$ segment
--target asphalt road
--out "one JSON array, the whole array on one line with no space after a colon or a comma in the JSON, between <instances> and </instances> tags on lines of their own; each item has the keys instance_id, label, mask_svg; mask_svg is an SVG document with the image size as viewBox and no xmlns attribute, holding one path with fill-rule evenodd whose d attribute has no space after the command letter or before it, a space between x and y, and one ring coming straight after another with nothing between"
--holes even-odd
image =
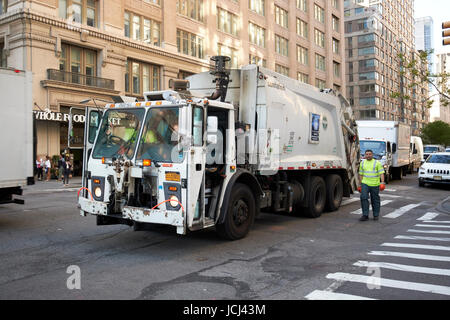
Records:
<instances>
[{"instance_id":1,"label":"asphalt road","mask_svg":"<svg viewBox=\"0 0 450 320\"><path fill-rule=\"evenodd\" d=\"M48 189L42 182L25 192L26 205L0 205L0 299L283 299L299 300L304 299L450 299L450 215L438 211L443 201L450 196L449 188L418 188L416 176L409 175L405 180L391 182L382 196L383 206L380 221L358 222L359 196L346 201L339 211L325 214L316 219L276 214L262 214L244 240L230 242L219 239L212 228L184 236L178 236L172 228L156 227L149 231L135 232L127 226L96 226L94 217L81 217L76 207L76 187L65 191ZM72 287L80 283L81 289L67 289ZM79 282L74 278L80 270Z\"/></svg>"}]
</instances>

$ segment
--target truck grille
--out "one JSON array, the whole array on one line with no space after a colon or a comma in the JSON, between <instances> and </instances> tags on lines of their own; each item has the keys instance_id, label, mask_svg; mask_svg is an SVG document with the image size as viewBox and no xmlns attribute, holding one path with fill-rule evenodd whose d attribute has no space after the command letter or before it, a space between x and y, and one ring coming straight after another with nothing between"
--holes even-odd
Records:
<instances>
[{"instance_id":1,"label":"truck grille","mask_svg":"<svg viewBox=\"0 0 450 320\"><path fill-rule=\"evenodd\" d=\"M439 170L433 169L429 169L428 168L427 173L434 174L448 174L446 175L450 174L450 170Z\"/></svg>"}]
</instances>

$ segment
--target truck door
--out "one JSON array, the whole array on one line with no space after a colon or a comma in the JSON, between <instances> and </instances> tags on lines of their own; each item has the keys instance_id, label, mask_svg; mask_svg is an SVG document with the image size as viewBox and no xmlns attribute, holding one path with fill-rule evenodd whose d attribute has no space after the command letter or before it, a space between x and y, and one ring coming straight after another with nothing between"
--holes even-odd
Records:
<instances>
[{"instance_id":1,"label":"truck door","mask_svg":"<svg viewBox=\"0 0 450 320\"><path fill-rule=\"evenodd\" d=\"M87 107L86 106L84 118L85 116L84 136L83 151L82 174L82 187L88 188L87 163L91 153L95 139L100 123L103 113L100 109ZM71 108L70 111L68 131L68 145L70 149L73 143L73 108ZM87 197L87 191L83 189L82 193L83 197Z\"/></svg>"},{"instance_id":2,"label":"truck door","mask_svg":"<svg viewBox=\"0 0 450 320\"><path fill-rule=\"evenodd\" d=\"M204 219L204 191L206 153L206 149L204 141L204 133L205 113L203 108L195 105L192 109L192 145L188 157L188 177L187 181L188 199L187 227L191 228L195 220Z\"/></svg>"}]
</instances>

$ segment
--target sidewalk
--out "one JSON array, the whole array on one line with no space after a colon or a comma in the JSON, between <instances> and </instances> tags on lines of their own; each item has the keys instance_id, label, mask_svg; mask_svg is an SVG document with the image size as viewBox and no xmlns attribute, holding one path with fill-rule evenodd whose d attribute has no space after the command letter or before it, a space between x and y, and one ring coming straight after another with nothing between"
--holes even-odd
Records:
<instances>
[{"instance_id":1,"label":"sidewalk","mask_svg":"<svg viewBox=\"0 0 450 320\"><path fill-rule=\"evenodd\" d=\"M48 181L40 181L36 180L34 185L24 186L24 195L31 194L45 193L58 192L69 192L77 191L81 186L81 177L75 177L71 179L70 178L68 186L64 186L62 182L55 179Z\"/></svg>"},{"instance_id":2,"label":"sidewalk","mask_svg":"<svg viewBox=\"0 0 450 320\"><path fill-rule=\"evenodd\" d=\"M438 205L436 209L441 212L448 214L450 214L450 197L448 197L440 203Z\"/></svg>"}]
</instances>

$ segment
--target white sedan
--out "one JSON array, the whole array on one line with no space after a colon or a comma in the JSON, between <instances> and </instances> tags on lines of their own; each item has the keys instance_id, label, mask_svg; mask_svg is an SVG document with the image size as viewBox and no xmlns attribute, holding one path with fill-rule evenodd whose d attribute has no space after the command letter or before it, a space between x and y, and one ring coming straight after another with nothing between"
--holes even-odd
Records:
<instances>
[{"instance_id":1,"label":"white sedan","mask_svg":"<svg viewBox=\"0 0 450 320\"><path fill-rule=\"evenodd\" d=\"M426 184L424 183L439 184L450 184L450 152L440 152L431 154L419 169L418 179L420 188Z\"/></svg>"}]
</instances>

